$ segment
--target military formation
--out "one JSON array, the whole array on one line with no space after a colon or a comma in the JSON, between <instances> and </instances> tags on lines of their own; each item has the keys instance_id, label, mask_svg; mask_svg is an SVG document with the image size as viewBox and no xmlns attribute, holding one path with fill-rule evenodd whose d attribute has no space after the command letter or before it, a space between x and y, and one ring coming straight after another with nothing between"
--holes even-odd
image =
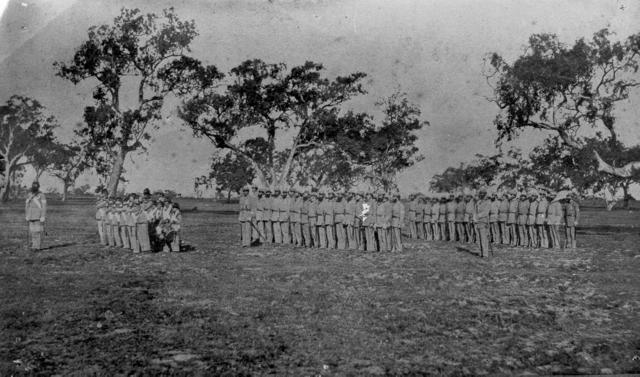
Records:
<instances>
[{"instance_id":1,"label":"military formation","mask_svg":"<svg viewBox=\"0 0 640 377\"><path fill-rule=\"evenodd\" d=\"M488 194L486 189L480 189L477 194L470 191L453 193L446 195L432 195L412 194L409 198L408 210L409 238L433 241L444 241L470 243L479 243L482 257L491 254L491 244L500 244L514 247L535 248L576 248L575 228L578 223L580 211L576 194L564 192L558 193L543 189L530 190L527 192L505 191L501 193L494 191Z\"/></svg>"},{"instance_id":2,"label":"military formation","mask_svg":"<svg viewBox=\"0 0 640 377\"><path fill-rule=\"evenodd\" d=\"M173 202L162 193L151 194L146 188L142 195L130 194L123 198L109 198L105 190L100 194L96 205L96 217L100 242L103 246L118 247L130 250L135 253L146 252L179 252L181 243L180 235L182 219L179 204Z\"/></svg>"},{"instance_id":3,"label":"military formation","mask_svg":"<svg viewBox=\"0 0 640 377\"><path fill-rule=\"evenodd\" d=\"M243 247L259 244L286 244L300 247L345 250L382 251L398 252L403 250L402 233L406 225L409 238L418 240L474 243L480 245L480 255L486 257L492 254L492 244L529 248L576 248L575 228L578 223L580 211L576 195L540 189L517 193L513 191L498 192L481 189L476 193L470 191L447 194L425 195L416 193L409 196L406 210L398 192L388 193L319 190L269 189L247 186L241 192L239 218L241 229L241 243Z\"/></svg>"},{"instance_id":4,"label":"military formation","mask_svg":"<svg viewBox=\"0 0 640 377\"><path fill-rule=\"evenodd\" d=\"M390 193L369 193L349 191L307 190L277 188L271 189L254 186L243 188L240 200L239 220L241 227L241 245L246 247L256 244L282 244L310 248L345 250L357 250L399 252L403 250L401 231L404 226L405 208L398 192Z\"/></svg>"}]
</instances>

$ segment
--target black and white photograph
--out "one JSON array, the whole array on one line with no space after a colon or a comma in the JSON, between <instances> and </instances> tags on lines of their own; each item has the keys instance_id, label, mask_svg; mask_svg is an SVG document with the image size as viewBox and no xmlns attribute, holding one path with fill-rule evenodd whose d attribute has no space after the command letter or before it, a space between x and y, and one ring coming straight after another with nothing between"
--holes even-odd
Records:
<instances>
[{"instance_id":1,"label":"black and white photograph","mask_svg":"<svg viewBox=\"0 0 640 377\"><path fill-rule=\"evenodd\" d=\"M627 0L0 0L0 376L457 376L640 375L640 1Z\"/></svg>"}]
</instances>

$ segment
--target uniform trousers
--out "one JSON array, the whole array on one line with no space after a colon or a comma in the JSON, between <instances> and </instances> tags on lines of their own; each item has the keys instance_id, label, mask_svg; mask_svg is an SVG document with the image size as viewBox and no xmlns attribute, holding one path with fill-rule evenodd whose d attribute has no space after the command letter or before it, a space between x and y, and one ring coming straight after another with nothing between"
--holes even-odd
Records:
<instances>
[{"instance_id":1,"label":"uniform trousers","mask_svg":"<svg viewBox=\"0 0 640 377\"><path fill-rule=\"evenodd\" d=\"M265 243L266 241L266 234L265 221L260 220L262 221L257 221L257 227L259 231L258 237L261 243Z\"/></svg>"},{"instance_id":2,"label":"uniform trousers","mask_svg":"<svg viewBox=\"0 0 640 377\"><path fill-rule=\"evenodd\" d=\"M433 240L433 236L431 224L430 222L425 222L422 224L425 232L425 239L431 241Z\"/></svg>"},{"instance_id":3,"label":"uniform trousers","mask_svg":"<svg viewBox=\"0 0 640 377\"><path fill-rule=\"evenodd\" d=\"M565 239L566 239L565 243L565 247L575 249L576 245L575 226L566 226L565 229Z\"/></svg>"},{"instance_id":4,"label":"uniform trousers","mask_svg":"<svg viewBox=\"0 0 640 377\"><path fill-rule=\"evenodd\" d=\"M549 247L549 243L547 229L546 225L542 224L537 224L536 226L538 234L539 240L539 246L542 248L547 248Z\"/></svg>"},{"instance_id":5,"label":"uniform trousers","mask_svg":"<svg viewBox=\"0 0 640 377\"><path fill-rule=\"evenodd\" d=\"M507 227L507 225L505 221L500 221L499 224L500 232L502 237L501 238L501 243L507 245L510 243L509 234Z\"/></svg>"},{"instance_id":6,"label":"uniform trousers","mask_svg":"<svg viewBox=\"0 0 640 377\"><path fill-rule=\"evenodd\" d=\"M465 228L465 233L466 231L467 236L465 240L467 243L471 243L474 242L475 238L475 236L473 230L473 225L471 222L467 221L463 223L463 224Z\"/></svg>"},{"instance_id":7,"label":"uniform trousers","mask_svg":"<svg viewBox=\"0 0 640 377\"><path fill-rule=\"evenodd\" d=\"M291 231L291 238L292 238L291 242L296 246L300 246L301 244L301 230L300 223L298 222L292 222L290 223Z\"/></svg>"},{"instance_id":8,"label":"uniform trousers","mask_svg":"<svg viewBox=\"0 0 640 377\"><path fill-rule=\"evenodd\" d=\"M105 230L104 221L102 220L98 220L97 223L99 236L100 242L101 245L105 245L107 244Z\"/></svg>"},{"instance_id":9,"label":"uniform trousers","mask_svg":"<svg viewBox=\"0 0 640 377\"><path fill-rule=\"evenodd\" d=\"M466 241L466 237L464 223L462 222L456 222L457 238L457 240L461 242L465 242Z\"/></svg>"},{"instance_id":10,"label":"uniform trousers","mask_svg":"<svg viewBox=\"0 0 640 377\"><path fill-rule=\"evenodd\" d=\"M480 257L488 257L491 252L489 238L489 224L485 222L478 222L477 225L479 239L480 249Z\"/></svg>"},{"instance_id":11,"label":"uniform trousers","mask_svg":"<svg viewBox=\"0 0 640 377\"><path fill-rule=\"evenodd\" d=\"M517 224L519 240L519 246L523 247L527 247L529 245L528 238L527 226L524 224Z\"/></svg>"},{"instance_id":12,"label":"uniform trousers","mask_svg":"<svg viewBox=\"0 0 640 377\"><path fill-rule=\"evenodd\" d=\"M417 227L417 222L413 221L409 221L410 238L414 239L418 238Z\"/></svg>"},{"instance_id":13,"label":"uniform trousers","mask_svg":"<svg viewBox=\"0 0 640 377\"><path fill-rule=\"evenodd\" d=\"M448 240L451 241L456 241L456 237L455 222L453 221L449 221L447 222L448 228Z\"/></svg>"},{"instance_id":14,"label":"uniform trousers","mask_svg":"<svg viewBox=\"0 0 640 377\"><path fill-rule=\"evenodd\" d=\"M42 238L44 231L44 227L43 223L38 220L33 221L28 221L28 229L31 242L30 248L33 250L40 250L42 247Z\"/></svg>"},{"instance_id":15,"label":"uniform trousers","mask_svg":"<svg viewBox=\"0 0 640 377\"><path fill-rule=\"evenodd\" d=\"M538 247L537 236L535 225L531 224L527 225L529 240L529 247Z\"/></svg>"},{"instance_id":16,"label":"uniform trousers","mask_svg":"<svg viewBox=\"0 0 640 377\"><path fill-rule=\"evenodd\" d=\"M433 236L433 240L438 241L440 240L440 232L439 227L437 222L433 222L429 225L431 225Z\"/></svg>"},{"instance_id":17,"label":"uniform trousers","mask_svg":"<svg viewBox=\"0 0 640 377\"><path fill-rule=\"evenodd\" d=\"M241 222L241 246L243 247L247 247L251 245L251 233L252 235L251 228L251 224L250 220L246 220Z\"/></svg>"},{"instance_id":18,"label":"uniform trousers","mask_svg":"<svg viewBox=\"0 0 640 377\"><path fill-rule=\"evenodd\" d=\"M306 248L311 247L312 243L311 234L311 227L309 223L305 222L306 223L301 223L302 237L302 246L303 244Z\"/></svg>"},{"instance_id":19,"label":"uniform trousers","mask_svg":"<svg viewBox=\"0 0 640 377\"><path fill-rule=\"evenodd\" d=\"M319 247L326 250L327 246L326 227L323 225L319 225L318 227L317 225L318 231L319 243Z\"/></svg>"},{"instance_id":20,"label":"uniform trousers","mask_svg":"<svg viewBox=\"0 0 640 377\"><path fill-rule=\"evenodd\" d=\"M325 225L325 229L327 241L327 248L332 249L336 249L336 242L335 227L334 223L329 225Z\"/></svg>"},{"instance_id":21,"label":"uniform trousers","mask_svg":"<svg viewBox=\"0 0 640 377\"><path fill-rule=\"evenodd\" d=\"M420 239L425 239L424 225L423 225L422 221L416 221L414 222L417 230L417 238Z\"/></svg>"},{"instance_id":22,"label":"uniform trousers","mask_svg":"<svg viewBox=\"0 0 640 377\"><path fill-rule=\"evenodd\" d=\"M490 231L490 239L491 243L499 243L500 241L500 237L498 223L494 221L489 223Z\"/></svg>"},{"instance_id":23,"label":"uniform trousers","mask_svg":"<svg viewBox=\"0 0 640 377\"><path fill-rule=\"evenodd\" d=\"M319 240L318 227L315 223L310 223L311 243L309 246L311 246L315 248L319 248Z\"/></svg>"},{"instance_id":24,"label":"uniform trousers","mask_svg":"<svg viewBox=\"0 0 640 377\"><path fill-rule=\"evenodd\" d=\"M359 221L356 221L355 225L354 226L354 231L356 239L356 246L358 250L363 251L364 251L366 247L366 243L365 230L363 226L361 225Z\"/></svg>"},{"instance_id":25,"label":"uniform trousers","mask_svg":"<svg viewBox=\"0 0 640 377\"><path fill-rule=\"evenodd\" d=\"M402 252L403 250L403 245L401 235L401 228L399 227L392 227L391 230L391 235L392 251L397 252Z\"/></svg>"},{"instance_id":26,"label":"uniform trousers","mask_svg":"<svg viewBox=\"0 0 640 377\"><path fill-rule=\"evenodd\" d=\"M346 230L344 224L340 223L336 223L335 225L337 242L337 249L342 250L346 250L347 248L347 239Z\"/></svg>"},{"instance_id":27,"label":"uniform trousers","mask_svg":"<svg viewBox=\"0 0 640 377\"><path fill-rule=\"evenodd\" d=\"M509 223L508 225L507 223L508 230L508 234L509 244L512 246L517 246L518 242L518 234L515 223Z\"/></svg>"},{"instance_id":28,"label":"uniform trousers","mask_svg":"<svg viewBox=\"0 0 640 377\"><path fill-rule=\"evenodd\" d=\"M127 226L127 231L130 242L130 250L131 248L134 253L139 253L140 251L140 247L139 242L137 238L136 226L134 225L132 226Z\"/></svg>"},{"instance_id":29,"label":"uniform trousers","mask_svg":"<svg viewBox=\"0 0 640 377\"><path fill-rule=\"evenodd\" d=\"M170 242L170 250L173 252L180 252L180 232L178 231L174 231L173 233L172 231L172 236Z\"/></svg>"},{"instance_id":30,"label":"uniform trousers","mask_svg":"<svg viewBox=\"0 0 640 377\"><path fill-rule=\"evenodd\" d=\"M137 234L137 238L140 245L140 252L147 252L151 251L151 247L149 235L148 223L138 223L136 227Z\"/></svg>"},{"instance_id":31,"label":"uniform trousers","mask_svg":"<svg viewBox=\"0 0 640 377\"><path fill-rule=\"evenodd\" d=\"M377 251L375 229L373 226L365 226L364 229L365 229L366 247L366 251Z\"/></svg>"},{"instance_id":32,"label":"uniform trousers","mask_svg":"<svg viewBox=\"0 0 640 377\"><path fill-rule=\"evenodd\" d=\"M260 238L259 234L258 233L258 221L254 218L253 218L250 225L252 231L251 240L256 240Z\"/></svg>"},{"instance_id":33,"label":"uniform trousers","mask_svg":"<svg viewBox=\"0 0 640 377\"><path fill-rule=\"evenodd\" d=\"M549 226L550 230L551 243L551 247L559 249L561 244L560 241L560 227L562 226L555 224Z\"/></svg>"},{"instance_id":34,"label":"uniform trousers","mask_svg":"<svg viewBox=\"0 0 640 377\"><path fill-rule=\"evenodd\" d=\"M105 223L104 227L105 229L107 245L110 246L115 246L115 241L112 232L112 228L110 224L106 223Z\"/></svg>"},{"instance_id":35,"label":"uniform trousers","mask_svg":"<svg viewBox=\"0 0 640 377\"><path fill-rule=\"evenodd\" d=\"M274 235L272 221L270 220L265 220L263 225L265 230L265 235L267 244L268 243L273 243L274 241Z\"/></svg>"},{"instance_id":36,"label":"uniform trousers","mask_svg":"<svg viewBox=\"0 0 640 377\"><path fill-rule=\"evenodd\" d=\"M346 226L346 230L348 249L351 250L357 250L358 248L356 229L353 224L349 224L347 225Z\"/></svg>"},{"instance_id":37,"label":"uniform trousers","mask_svg":"<svg viewBox=\"0 0 640 377\"><path fill-rule=\"evenodd\" d=\"M443 221L444 222L438 222L438 226L440 231L440 240L445 241L447 240L447 223Z\"/></svg>"},{"instance_id":38,"label":"uniform trousers","mask_svg":"<svg viewBox=\"0 0 640 377\"><path fill-rule=\"evenodd\" d=\"M378 251L387 251L391 249L389 249L388 238L388 229L387 229L380 227L376 227L376 232L379 244Z\"/></svg>"},{"instance_id":39,"label":"uniform trousers","mask_svg":"<svg viewBox=\"0 0 640 377\"><path fill-rule=\"evenodd\" d=\"M288 221L281 221L280 225L282 234L282 243L285 244L291 244L291 235L290 222Z\"/></svg>"}]
</instances>

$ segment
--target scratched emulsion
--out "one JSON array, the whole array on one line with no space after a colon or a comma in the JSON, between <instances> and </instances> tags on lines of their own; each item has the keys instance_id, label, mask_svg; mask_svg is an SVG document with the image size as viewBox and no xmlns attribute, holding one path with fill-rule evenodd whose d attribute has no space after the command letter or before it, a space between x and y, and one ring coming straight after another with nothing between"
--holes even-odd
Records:
<instances>
[{"instance_id":1,"label":"scratched emulsion","mask_svg":"<svg viewBox=\"0 0 640 377\"><path fill-rule=\"evenodd\" d=\"M383 1L361 0L302 1L256 0L203 1L83 0L10 0L0 25L0 101L4 102L13 94L30 95L41 101L65 125L64 137L70 137L73 125L80 121L83 107L91 102L90 84L75 86L54 76L52 63L57 60L70 60L75 47L84 40L88 26L110 22L123 6L156 12L173 5L181 17L195 19L200 35L193 45L193 55L226 70L248 58L259 58L269 62L284 62L290 66L309 60L323 62L331 76L364 70L368 75L368 95L353 101L353 108L373 111L375 101L396 91L407 92L410 99L419 105L431 126L421 131L418 144L425 159L400 175L400 188L404 193L424 186L431 176L447 167L472 158L475 153L494 153L492 121L497 109L484 98L490 92L482 75L483 57L494 50L511 60L518 55L531 33L552 32L568 43L608 26L621 38L637 31L640 8L639 2L606 0L486 1ZM129 191L139 191L144 187L163 187L191 193L193 177L207 172L212 148L208 142L194 139L190 132L180 127L174 110L176 101L169 101L161 124L147 155L133 156L126 164ZM638 108L622 104L617 119L622 136L631 142L639 142L631 127L640 116ZM519 141L524 148L540 140L542 134L532 133ZM78 183L95 182L91 177L82 177ZM43 185L58 184L46 178Z\"/></svg>"}]
</instances>

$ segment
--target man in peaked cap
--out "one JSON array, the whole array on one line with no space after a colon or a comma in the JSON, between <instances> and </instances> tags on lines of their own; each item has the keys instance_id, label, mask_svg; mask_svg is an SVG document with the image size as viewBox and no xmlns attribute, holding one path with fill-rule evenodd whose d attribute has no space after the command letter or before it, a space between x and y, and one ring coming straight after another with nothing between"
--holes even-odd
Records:
<instances>
[{"instance_id":1,"label":"man in peaked cap","mask_svg":"<svg viewBox=\"0 0 640 377\"><path fill-rule=\"evenodd\" d=\"M472 243L476 242L476 231L475 227L476 209L475 201L471 192L467 192L465 196L465 209L464 218L467 237L466 239L467 243Z\"/></svg>"},{"instance_id":2,"label":"man in peaked cap","mask_svg":"<svg viewBox=\"0 0 640 377\"><path fill-rule=\"evenodd\" d=\"M300 207L299 205L300 213L301 241L301 246L304 246L308 248L311 246L311 235L309 215L309 206L310 196L308 191L304 190L300 196Z\"/></svg>"},{"instance_id":3,"label":"man in peaked cap","mask_svg":"<svg viewBox=\"0 0 640 377\"><path fill-rule=\"evenodd\" d=\"M308 217L309 217L310 243L306 246L310 247L319 248L319 244L318 221L318 215L319 211L318 204L318 191L311 191L309 200L307 205Z\"/></svg>"},{"instance_id":4,"label":"man in peaked cap","mask_svg":"<svg viewBox=\"0 0 640 377\"><path fill-rule=\"evenodd\" d=\"M377 251L378 249L376 238L376 226L377 210L378 202L373 192L367 192L366 199L363 203L363 211L367 212L365 216L363 216L363 227L365 231L365 241L366 251L371 252ZM368 211L365 210L368 208Z\"/></svg>"},{"instance_id":5,"label":"man in peaked cap","mask_svg":"<svg viewBox=\"0 0 640 377\"><path fill-rule=\"evenodd\" d=\"M445 206L447 227L447 236L449 241L456 241L455 218L455 210L457 206L455 199L455 195L451 192Z\"/></svg>"},{"instance_id":6,"label":"man in peaked cap","mask_svg":"<svg viewBox=\"0 0 640 377\"><path fill-rule=\"evenodd\" d=\"M499 212L499 207L500 203L497 199L497 194L494 190L488 195L490 202L489 222L490 228L490 242L496 244L500 243L500 236L498 220Z\"/></svg>"},{"instance_id":7,"label":"man in peaked cap","mask_svg":"<svg viewBox=\"0 0 640 377\"><path fill-rule=\"evenodd\" d=\"M505 245L508 245L510 241L509 238L509 234L507 226L508 215L509 209L509 200L507 192L503 192L500 196L499 200L498 217L499 231L501 235L501 239L500 242Z\"/></svg>"},{"instance_id":8,"label":"man in peaked cap","mask_svg":"<svg viewBox=\"0 0 640 377\"><path fill-rule=\"evenodd\" d=\"M547 196L545 191L541 190L536 213L536 230L539 242L539 247L544 248L549 248L549 242L546 223L546 217L548 210L548 206L549 204L546 198Z\"/></svg>"},{"instance_id":9,"label":"man in peaked cap","mask_svg":"<svg viewBox=\"0 0 640 377\"><path fill-rule=\"evenodd\" d=\"M464 218L466 206L461 193L457 193L455 200L456 205L455 212L455 224L457 236L457 240L461 242L466 242L466 235L464 223Z\"/></svg>"},{"instance_id":10,"label":"man in peaked cap","mask_svg":"<svg viewBox=\"0 0 640 377\"><path fill-rule=\"evenodd\" d=\"M577 247L575 230L579 220L580 214L580 210L578 200L578 195L575 191L570 194L564 200L565 228L565 235L566 243L564 247L574 249Z\"/></svg>"},{"instance_id":11,"label":"man in peaked cap","mask_svg":"<svg viewBox=\"0 0 640 377\"><path fill-rule=\"evenodd\" d=\"M433 199L431 203L431 223L433 236L433 240L437 241L441 240L441 233L439 224L440 214L440 205L437 194Z\"/></svg>"},{"instance_id":12,"label":"man in peaked cap","mask_svg":"<svg viewBox=\"0 0 640 377\"><path fill-rule=\"evenodd\" d=\"M375 227L379 244L379 251L390 251L389 239L390 217L391 214L390 203L388 200L387 195L383 192L378 193L378 199L377 203L376 214Z\"/></svg>"},{"instance_id":13,"label":"man in peaked cap","mask_svg":"<svg viewBox=\"0 0 640 377\"><path fill-rule=\"evenodd\" d=\"M438 222L440 233L440 238L443 242L448 240L447 231L447 201L446 196L442 195L439 202L439 215Z\"/></svg>"},{"instance_id":14,"label":"man in peaked cap","mask_svg":"<svg viewBox=\"0 0 640 377\"><path fill-rule=\"evenodd\" d=\"M364 224L364 217L369 215L364 215L366 205L366 211L370 210L369 209L368 204L366 204L366 195L364 191L358 191L355 198L356 206L356 215L354 219L354 229L356 241L356 246L357 250L364 251L366 248L366 240Z\"/></svg>"},{"instance_id":15,"label":"man in peaked cap","mask_svg":"<svg viewBox=\"0 0 640 377\"><path fill-rule=\"evenodd\" d=\"M327 248L332 249L336 249L336 235L335 210L335 196L333 190L328 190L326 194L324 212L324 216L325 231L327 242Z\"/></svg>"},{"instance_id":16,"label":"man in peaked cap","mask_svg":"<svg viewBox=\"0 0 640 377\"><path fill-rule=\"evenodd\" d=\"M324 249L326 249L328 245L326 232L325 221L325 217L326 213L330 210L331 204L325 197L325 192L321 190L318 194L318 201L317 224L319 242L317 247Z\"/></svg>"},{"instance_id":17,"label":"man in peaked cap","mask_svg":"<svg viewBox=\"0 0 640 377\"><path fill-rule=\"evenodd\" d=\"M538 240L536 228L536 222L537 208L539 203L538 198L537 191L532 189L529 196L530 198L530 202L527 220L527 226L529 238L529 246L533 248L538 248Z\"/></svg>"},{"instance_id":18,"label":"man in peaked cap","mask_svg":"<svg viewBox=\"0 0 640 377\"><path fill-rule=\"evenodd\" d=\"M33 181L30 192L25 203L25 215L28 226L29 237L31 241L30 248L33 252L42 249L42 240L44 233L45 222L47 209L47 203L45 195L40 190L40 185L38 181Z\"/></svg>"},{"instance_id":19,"label":"man in peaked cap","mask_svg":"<svg viewBox=\"0 0 640 377\"><path fill-rule=\"evenodd\" d=\"M560 241L560 229L564 224L564 213L562 204L560 200L555 199L555 193L549 192L547 198L550 202L548 206L547 211L546 221L549 228L550 238L550 247L556 249L560 249L561 246Z\"/></svg>"},{"instance_id":20,"label":"man in peaked cap","mask_svg":"<svg viewBox=\"0 0 640 377\"><path fill-rule=\"evenodd\" d=\"M250 198L249 195L251 189L247 186L243 187L241 196L239 200L239 220L241 227L241 247L249 247L251 244L251 236L252 232L251 225L252 218Z\"/></svg>"},{"instance_id":21,"label":"man in peaked cap","mask_svg":"<svg viewBox=\"0 0 640 377\"><path fill-rule=\"evenodd\" d=\"M433 235L431 225L431 201L429 197L424 195L420 195L421 200L420 204L422 208L422 223L421 223L425 237L427 241L433 241Z\"/></svg>"},{"instance_id":22,"label":"man in peaked cap","mask_svg":"<svg viewBox=\"0 0 640 377\"><path fill-rule=\"evenodd\" d=\"M491 202L486 196L487 192L485 188L480 188L478 195L478 200L476 205L477 209L477 224L480 248L480 255L482 258L491 256L492 252L489 240L489 221Z\"/></svg>"},{"instance_id":23,"label":"man in peaked cap","mask_svg":"<svg viewBox=\"0 0 640 377\"><path fill-rule=\"evenodd\" d=\"M347 250L347 239L346 230L344 222L346 207L346 203L344 199L344 194L341 192L337 192L333 207L334 211L335 228L337 243L337 250Z\"/></svg>"},{"instance_id":24,"label":"man in peaked cap","mask_svg":"<svg viewBox=\"0 0 640 377\"><path fill-rule=\"evenodd\" d=\"M273 230L272 226L273 206L273 199L271 196L271 190L268 188L264 188L262 198L259 200L262 211L262 217L263 219L262 224L263 234L265 238L264 242L269 243L273 243Z\"/></svg>"},{"instance_id":25,"label":"man in peaked cap","mask_svg":"<svg viewBox=\"0 0 640 377\"><path fill-rule=\"evenodd\" d=\"M344 224L346 232L347 244L347 248L350 250L358 250L358 245L356 241L356 230L355 230L357 211L357 201L355 193L353 191L349 191L346 196L344 216L343 224Z\"/></svg>"},{"instance_id":26,"label":"man in peaked cap","mask_svg":"<svg viewBox=\"0 0 640 377\"><path fill-rule=\"evenodd\" d=\"M284 203L283 202L281 191L279 187L275 187L274 190L272 202L272 218L271 216L273 231L274 243L278 244L282 244L283 240L280 218Z\"/></svg>"},{"instance_id":27,"label":"man in peaked cap","mask_svg":"<svg viewBox=\"0 0 640 377\"><path fill-rule=\"evenodd\" d=\"M413 202L415 210L415 213L413 222L415 223L417 239L426 239L423 221L424 221L424 206L421 194L417 193L413 201L409 203L409 207ZM411 221L407 219L410 225Z\"/></svg>"},{"instance_id":28,"label":"man in peaked cap","mask_svg":"<svg viewBox=\"0 0 640 377\"><path fill-rule=\"evenodd\" d=\"M508 236L509 244L514 247L518 245L517 219L518 207L518 199L515 191L509 192L508 209L507 218Z\"/></svg>"},{"instance_id":29,"label":"man in peaked cap","mask_svg":"<svg viewBox=\"0 0 640 377\"><path fill-rule=\"evenodd\" d=\"M294 195L295 191L284 189L282 190L283 206L281 207L280 218L281 227L283 244L292 244L292 239L291 218L294 199Z\"/></svg>"},{"instance_id":30,"label":"man in peaked cap","mask_svg":"<svg viewBox=\"0 0 640 377\"><path fill-rule=\"evenodd\" d=\"M255 218L258 238L261 244L266 243L266 238L265 219L266 211L265 190L260 187L257 191L256 205Z\"/></svg>"},{"instance_id":31,"label":"man in peaked cap","mask_svg":"<svg viewBox=\"0 0 640 377\"><path fill-rule=\"evenodd\" d=\"M107 190L101 190L98 194L96 205L96 218L100 243L103 247L107 245L106 229L105 225L106 219L107 197Z\"/></svg>"}]
</instances>

